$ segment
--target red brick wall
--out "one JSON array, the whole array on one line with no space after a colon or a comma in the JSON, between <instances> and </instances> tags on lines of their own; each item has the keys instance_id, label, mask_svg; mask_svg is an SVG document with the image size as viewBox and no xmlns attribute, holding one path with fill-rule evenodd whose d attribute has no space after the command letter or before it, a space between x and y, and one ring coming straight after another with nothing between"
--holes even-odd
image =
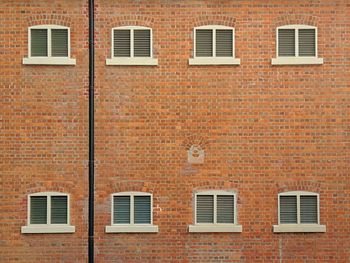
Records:
<instances>
[{"instance_id":1,"label":"red brick wall","mask_svg":"<svg viewBox=\"0 0 350 263\"><path fill-rule=\"evenodd\" d=\"M87 115L88 105L86 95L88 71L87 4L83 1L0 1L0 147L0 262L86 262L87 254L87 139ZM21 226L26 225L27 213L27 194L43 191L57 191L71 194L71 223L76 226L76 234L21 234ZM76 66L34 66L21 64L23 57L27 57L28 27L42 24L57 24L71 27L71 56L77 60Z\"/></svg>"},{"instance_id":2,"label":"red brick wall","mask_svg":"<svg viewBox=\"0 0 350 263\"><path fill-rule=\"evenodd\" d=\"M350 34L349 3L345 1L208 1L125 1L96 0L96 262L107 262L350 262L350 188L349 175L350 139L349 48ZM88 67L87 32L87 1L4 1L0 2L1 101L0 126L1 211L0 216L0 262L85 262L87 247L87 71ZM233 189L238 194L238 221L243 227L243 233L205 234L188 233L188 225L193 223L193 191L202 189ZM55 190L71 193L71 220L77 231L73 234L20 234L20 227L26 224L26 197L28 193ZM71 26L72 57L77 59L77 66L23 66L20 61L27 53L27 26L42 23L56 23ZM314 191L320 194L321 224L327 225L327 232L314 234L273 234L272 225L277 224L277 193L292 190ZM110 193L121 191L144 191L153 193L154 223L160 227L158 234L105 234L104 227L110 224ZM325 61L323 65L303 66L271 66L271 58L275 57L275 27L285 24L310 24L318 27L318 53ZM188 60L192 55L192 27L215 23L235 27L235 54L242 61L240 66L188 66ZM111 28L121 25L138 25L151 27L153 31L155 56L159 62L157 67L143 66L105 66L105 59L110 57ZM205 164L191 165L187 163L186 144L205 141Z\"/></svg>"}]
</instances>

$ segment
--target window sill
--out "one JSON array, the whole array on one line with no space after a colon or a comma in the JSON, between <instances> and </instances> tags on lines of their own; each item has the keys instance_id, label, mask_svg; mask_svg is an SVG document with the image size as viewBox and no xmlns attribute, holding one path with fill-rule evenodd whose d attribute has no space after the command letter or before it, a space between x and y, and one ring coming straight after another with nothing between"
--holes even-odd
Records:
<instances>
[{"instance_id":1,"label":"window sill","mask_svg":"<svg viewBox=\"0 0 350 263\"><path fill-rule=\"evenodd\" d=\"M158 233L158 226L154 225L122 225L120 226L114 225L110 226L106 226L105 228L105 232L108 233Z\"/></svg>"},{"instance_id":2,"label":"window sill","mask_svg":"<svg viewBox=\"0 0 350 263\"><path fill-rule=\"evenodd\" d=\"M40 225L42 226L22 226L21 228L21 232L22 234L35 233L39 233L37 234L44 233L74 233L75 231L75 226L61 225L57 226L51 225L44 226Z\"/></svg>"},{"instance_id":3,"label":"window sill","mask_svg":"<svg viewBox=\"0 0 350 263\"><path fill-rule=\"evenodd\" d=\"M23 58L23 64L28 65L76 65L76 59L69 58L65 57L32 57L28 58Z\"/></svg>"},{"instance_id":4,"label":"window sill","mask_svg":"<svg viewBox=\"0 0 350 263\"><path fill-rule=\"evenodd\" d=\"M280 57L276 58L272 58L271 63L273 65L318 65L323 64L323 58L311 57Z\"/></svg>"},{"instance_id":5,"label":"window sill","mask_svg":"<svg viewBox=\"0 0 350 263\"><path fill-rule=\"evenodd\" d=\"M209 224L205 224L207 225L189 225L189 232L192 233L221 233L225 232L230 233L241 233L242 231L242 225L229 224L219 225Z\"/></svg>"},{"instance_id":6,"label":"window sill","mask_svg":"<svg viewBox=\"0 0 350 263\"><path fill-rule=\"evenodd\" d=\"M189 61L189 65L240 65L240 59L231 57L197 57L195 58L190 58Z\"/></svg>"},{"instance_id":7,"label":"window sill","mask_svg":"<svg viewBox=\"0 0 350 263\"><path fill-rule=\"evenodd\" d=\"M158 59L152 58L145 58L137 57L131 58L127 57L129 58L116 58L106 59L106 65L126 66L157 66L158 64Z\"/></svg>"},{"instance_id":8,"label":"window sill","mask_svg":"<svg viewBox=\"0 0 350 263\"><path fill-rule=\"evenodd\" d=\"M273 228L273 232L276 233L319 233L317 232L322 233L326 232L326 227L325 225L311 224L282 224L280 225L274 225Z\"/></svg>"}]
</instances>

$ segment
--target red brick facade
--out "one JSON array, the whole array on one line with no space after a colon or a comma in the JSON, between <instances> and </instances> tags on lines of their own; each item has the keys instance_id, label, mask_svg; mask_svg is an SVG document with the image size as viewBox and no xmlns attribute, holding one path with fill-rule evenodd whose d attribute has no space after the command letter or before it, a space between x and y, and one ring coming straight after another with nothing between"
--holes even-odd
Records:
<instances>
[{"instance_id":1,"label":"red brick facade","mask_svg":"<svg viewBox=\"0 0 350 263\"><path fill-rule=\"evenodd\" d=\"M350 262L350 74L350 4L347 0L251 1L196 1L96 0L96 138L95 258L97 262L299 262ZM58 0L16 1L2 0L0 4L0 175L0 262L87 262L88 176L87 172L88 144L88 25L87 0ZM242 233L188 233L188 225L193 224L193 192L205 189L236 191L238 199L238 221L243 227ZM27 194L46 191L68 192L71 197L71 224L77 228L73 234L21 234L21 227L27 224ZM326 233L273 233L272 226L277 224L277 194L295 189L320 193L320 222L327 227ZM159 233L143 234L125 234L105 233L105 226L110 225L111 194L122 191L145 191L153 194L153 221L159 228ZM76 59L76 66L35 66L22 64L22 59L27 56L28 26L54 23L71 27L71 57ZM306 24L318 27L318 56L324 59L323 65L271 66L271 60L276 54L276 27L287 24ZM189 66L188 59L193 55L193 27L213 24L235 27L235 53L242 63L236 66ZM158 66L105 66L111 51L111 28L124 25L138 25L152 28L154 55L158 60ZM187 147L200 142L205 150L204 164L188 164Z\"/></svg>"}]
</instances>

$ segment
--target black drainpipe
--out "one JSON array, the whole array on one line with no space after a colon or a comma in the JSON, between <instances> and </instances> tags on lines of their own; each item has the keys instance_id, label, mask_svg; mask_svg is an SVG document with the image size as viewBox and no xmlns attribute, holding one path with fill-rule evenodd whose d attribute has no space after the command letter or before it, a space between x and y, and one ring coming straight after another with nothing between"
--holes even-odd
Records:
<instances>
[{"instance_id":1,"label":"black drainpipe","mask_svg":"<svg viewBox=\"0 0 350 263\"><path fill-rule=\"evenodd\" d=\"M89 0L89 201L88 224L88 263L94 263L94 0Z\"/></svg>"}]
</instances>

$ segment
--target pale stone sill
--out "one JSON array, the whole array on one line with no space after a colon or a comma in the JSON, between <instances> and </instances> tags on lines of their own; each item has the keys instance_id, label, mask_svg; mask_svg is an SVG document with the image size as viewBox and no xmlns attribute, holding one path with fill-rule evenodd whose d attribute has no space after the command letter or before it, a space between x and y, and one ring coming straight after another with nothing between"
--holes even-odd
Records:
<instances>
[{"instance_id":1,"label":"pale stone sill","mask_svg":"<svg viewBox=\"0 0 350 263\"><path fill-rule=\"evenodd\" d=\"M311 224L283 224L279 225L274 225L273 228L273 232L276 233L311 233L315 232L316 233L318 232L322 233L326 232L326 227L325 225Z\"/></svg>"},{"instance_id":2,"label":"pale stone sill","mask_svg":"<svg viewBox=\"0 0 350 263\"><path fill-rule=\"evenodd\" d=\"M105 232L108 233L158 233L158 226L154 225L123 225L119 226L117 225L113 225L111 226L106 226L105 228Z\"/></svg>"},{"instance_id":3,"label":"pale stone sill","mask_svg":"<svg viewBox=\"0 0 350 263\"><path fill-rule=\"evenodd\" d=\"M106 65L126 66L157 66L158 64L158 59L152 58L137 57L129 58L131 57L123 58L118 58L120 57L116 58L106 59Z\"/></svg>"},{"instance_id":4,"label":"pale stone sill","mask_svg":"<svg viewBox=\"0 0 350 263\"><path fill-rule=\"evenodd\" d=\"M240 65L240 59L231 57L197 57L195 58L190 58L189 61L189 65Z\"/></svg>"},{"instance_id":5,"label":"pale stone sill","mask_svg":"<svg viewBox=\"0 0 350 263\"><path fill-rule=\"evenodd\" d=\"M274 65L318 65L323 64L323 58L311 57L279 57L277 58L272 58L271 62L273 66Z\"/></svg>"},{"instance_id":6,"label":"pale stone sill","mask_svg":"<svg viewBox=\"0 0 350 263\"><path fill-rule=\"evenodd\" d=\"M33 226L22 226L21 229L21 233L25 234L32 233L74 233L75 231L75 226L63 225L40 225L36 226L32 225Z\"/></svg>"},{"instance_id":7,"label":"pale stone sill","mask_svg":"<svg viewBox=\"0 0 350 263\"><path fill-rule=\"evenodd\" d=\"M232 233L241 233L242 231L242 225L229 224L223 225L209 224L205 224L207 225L189 225L189 232L192 233L225 233L223 232Z\"/></svg>"},{"instance_id":8,"label":"pale stone sill","mask_svg":"<svg viewBox=\"0 0 350 263\"><path fill-rule=\"evenodd\" d=\"M76 65L76 59L74 59L66 57L30 57L28 58L23 58L23 64L28 65L71 65Z\"/></svg>"}]
</instances>

